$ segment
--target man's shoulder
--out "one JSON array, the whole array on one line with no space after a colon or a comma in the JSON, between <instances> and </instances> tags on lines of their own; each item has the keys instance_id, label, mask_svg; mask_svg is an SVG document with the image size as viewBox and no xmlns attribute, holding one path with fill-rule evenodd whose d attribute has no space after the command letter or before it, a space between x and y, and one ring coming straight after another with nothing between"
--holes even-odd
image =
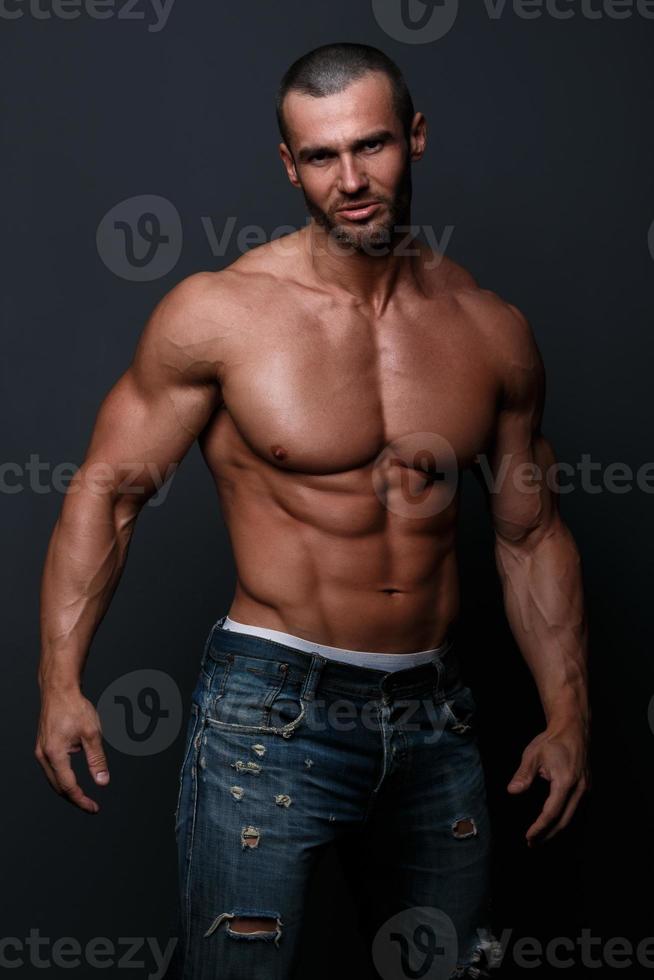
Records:
<instances>
[{"instance_id":1,"label":"man's shoulder","mask_svg":"<svg viewBox=\"0 0 654 980\"><path fill-rule=\"evenodd\" d=\"M467 295L463 300L474 317L489 356L501 381L505 406L518 406L529 405L543 396L545 380L545 368L531 324L519 308L490 290L478 290L476 295Z\"/></svg>"},{"instance_id":2,"label":"man's shoulder","mask_svg":"<svg viewBox=\"0 0 654 980\"><path fill-rule=\"evenodd\" d=\"M232 274L226 270L197 272L184 278L163 295L154 308L139 338L135 353L135 365L165 365L167 372L179 378L191 375L212 376L210 366L217 358L216 341L219 337L221 342L226 339L235 320L235 287Z\"/></svg>"},{"instance_id":3,"label":"man's shoulder","mask_svg":"<svg viewBox=\"0 0 654 980\"><path fill-rule=\"evenodd\" d=\"M525 389L542 384L544 376L544 366L533 329L525 314L514 304L492 290L479 286L473 278L462 275L467 271L459 267L451 273L452 288L448 290L459 314L472 331L479 345L479 349L484 351L489 363L505 389Z\"/></svg>"},{"instance_id":4,"label":"man's shoulder","mask_svg":"<svg viewBox=\"0 0 654 980\"><path fill-rule=\"evenodd\" d=\"M188 324L192 320L222 320L237 308L242 309L251 307L257 296L271 290L275 284L275 271L270 262L262 262L259 256L255 262L248 252L222 269L193 273L175 285L161 300L158 308L170 321Z\"/></svg>"},{"instance_id":5,"label":"man's shoulder","mask_svg":"<svg viewBox=\"0 0 654 980\"><path fill-rule=\"evenodd\" d=\"M460 310L465 317L494 348L501 352L534 350L536 344L535 338L530 322L519 308L494 291L480 286L473 280L469 282L460 281L452 291L452 295Z\"/></svg>"},{"instance_id":6,"label":"man's shoulder","mask_svg":"<svg viewBox=\"0 0 654 980\"><path fill-rule=\"evenodd\" d=\"M471 317L495 325L503 321L510 326L522 323L523 329L527 322L521 312L512 304L505 300L495 292L480 286L472 272L444 252L440 252L419 241L421 260L421 266L427 283L434 295L445 295L461 305L462 309Z\"/></svg>"},{"instance_id":7,"label":"man's shoulder","mask_svg":"<svg viewBox=\"0 0 654 980\"><path fill-rule=\"evenodd\" d=\"M192 351L194 360L203 351L209 358L215 358L217 339L223 352L231 349L231 342L239 342L244 333L249 336L263 315L279 302L279 284L288 274L281 268L277 256L263 245L253 248L222 269L196 272L177 282L157 303L143 333L140 345L161 353L165 350L176 366L187 359Z\"/></svg>"}]
</instances>

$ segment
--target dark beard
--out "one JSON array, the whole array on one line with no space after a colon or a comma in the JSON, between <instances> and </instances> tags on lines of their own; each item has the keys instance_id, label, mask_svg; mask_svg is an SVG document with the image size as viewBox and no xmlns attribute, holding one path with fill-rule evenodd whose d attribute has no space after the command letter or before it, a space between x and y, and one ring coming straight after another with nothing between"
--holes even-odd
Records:
<instances>
[{"instance_id":1,"label":"dark beard","mask_svg":"<svg viewBox=\"0 0 654 980\"><path fill-rule=\"evenodd\" d=\"M407 221L409 215L412 195L412 180L411 165L407 164L393 198L378 198L387 208L388 216L381 222L368 229L364 224L359 231L337 223L332 216L317 206L307 195L303 186L302 189L308 211L319 226L326 230L330 238L340 246L349 246L354 251L369 255L386 255L392 250L393 245L403 234L397 228L408 230Z\"/></svg>"}]
</instances>

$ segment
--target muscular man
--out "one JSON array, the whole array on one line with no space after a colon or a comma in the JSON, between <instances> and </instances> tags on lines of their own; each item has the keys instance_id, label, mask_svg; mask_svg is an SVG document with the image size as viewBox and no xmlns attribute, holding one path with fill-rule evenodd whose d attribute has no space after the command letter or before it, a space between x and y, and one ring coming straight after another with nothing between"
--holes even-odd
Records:
<instances>
[{"instance_id":1,"label":"muscular man","mask_svg":"<svg viewBox=\"0 0 654 980\"><path fill-rule=\"evenodd\" d=\"M542 361L529 325L518 309L478 285L469 273L410 234L411 167L425 153L426 127L394 62L370 46L336 43L310 52L287 70L278 93L281 157L291 184L302 191L312 220L302 230L251 250L223 271L193 274L162 299L144 329L131 364L103 401L83 464L64 501L47 553L42 590L41 717L35 753L55 791L91 814L100 808L78 785L68 755L82 747L96 784L109 782L97 712L81 692L80 678L90 643L120 579L135 521L145 503L197 438L214 479L234 552L238 580L231 605L209 631L191 704L176 814L185 979L280 980L293 972L308 882L318 854L331 841L341 848L374 957L400 955L397 934L428 926L453 976L484 976L502 957L489 922L489 825L483 775L473 722L475 700L458 672L454 627L459 607L455 545L460 473L472 467L487 493L508 622L538 686L546 727L525 749L508 792L523 792L538 774L550 783L549 797L526 835L529 844L550 838L568 824L588 783L587 635L579 554L552 490L553 451L540 430L545 386Z\"/></svg>"}]
</instances>

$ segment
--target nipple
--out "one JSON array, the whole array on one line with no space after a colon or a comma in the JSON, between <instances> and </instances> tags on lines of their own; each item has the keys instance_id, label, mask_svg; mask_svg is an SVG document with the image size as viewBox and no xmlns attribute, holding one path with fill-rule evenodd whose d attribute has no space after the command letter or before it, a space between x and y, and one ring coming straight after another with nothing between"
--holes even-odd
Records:
<instances>
[{"instance_id":1,"label":"nipple","mask_svg":"<svg viewBox=\"0 0 654 980\"><path fill-rule=\"evenodd\" d=\"M279 445L274 445L271 447L271 451L274 457L281 460L285 459L288 455L288 451L283 447Z\"/></svg>"}]
</instances>

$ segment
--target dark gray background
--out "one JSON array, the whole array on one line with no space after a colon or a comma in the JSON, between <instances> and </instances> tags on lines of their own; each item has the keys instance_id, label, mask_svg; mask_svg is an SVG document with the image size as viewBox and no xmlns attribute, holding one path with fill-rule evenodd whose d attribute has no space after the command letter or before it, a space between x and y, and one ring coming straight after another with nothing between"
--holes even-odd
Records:
<instances>
[{"instance_id":1,"label":"dark gray background","mask_svg":"<svg viewBox=\"0 0 654 980\"><path fill-rule=\"evenodd\" d=\"M0 17L6 109L2 159L6 231L3 256L5 459L22 469L5 476L2 507L5 548L2 570L5 674L0 706L3 764L1 937L62 937L158 937L162 944L175 933L175 856L172 819L183 731L167 750L141 758L108 749L112 788L91 790L103 809L95 819L75 810L52 794L32 755L37 722L38 590L45 548L63 498L48 476L59 462L81 464L99 403L129 362L149 310L168 289L193 271L222 267L238 256L235 234L246 225L299 227L305 220L302 196L289 186L278 158L273 99L278 79L291 61L317 44L344 39L374 43L396 59L430 125L427 157L414 168L414 222L454 230L447 250L485 285L519 306L530 318L549 372L544 430L562 460L576 466L585 453L600 465L595 485L614 461L638 468L652 459L650 395L652 258L647 234L654 217L651 109L654 22L641 16L590 19L575 2L573 19L523 19L509 7L494 20L481 4L466 4L449 34L430 44L402 44L380 29L369 2L194 3L177 0L163 30L151 32L152 11L141 1L144 20L38 17L24 6L18 19ZM632 483L625 493L585 491L578 477L560 505L582 553L590 621L594 718L593 789L573 826L541 852L527 852L522 840L542 797L510 798L504 789L526 744L541 730L542 716L535 688L505 622L492 553L492 535L479 489L466 478L462 517L463 638L467 671L477 699L494 826L497 926L521 936L577 938L586 927L603 942L623 936L635 943L654 932L651 916L652 734L647 715L652 691L652 496ZM232 600L233 561L210 478L194 446L159 507L148 506L139 520L122 583L92 646L84 690L95 701L112 681L135 669L161 669L176 679L186 708L206 633ZM125 198L159 194L176 206L184 229L179 259L167 274L151 281L132 281L110 271L97 250L96 233L103 215ZM313 891L301 977L361 976L353 914L337 868L327 860ZM225 254L213 256L201 218L211 218L219 235L232 216L235 235ZM45 466L39 490L24 470L33 455ZM27 960L16 976L43 975ZM344 944L353 943L349 966L343 964ZM87 965L65 975L96 975Z\"/></svg>"}]
</instances>

